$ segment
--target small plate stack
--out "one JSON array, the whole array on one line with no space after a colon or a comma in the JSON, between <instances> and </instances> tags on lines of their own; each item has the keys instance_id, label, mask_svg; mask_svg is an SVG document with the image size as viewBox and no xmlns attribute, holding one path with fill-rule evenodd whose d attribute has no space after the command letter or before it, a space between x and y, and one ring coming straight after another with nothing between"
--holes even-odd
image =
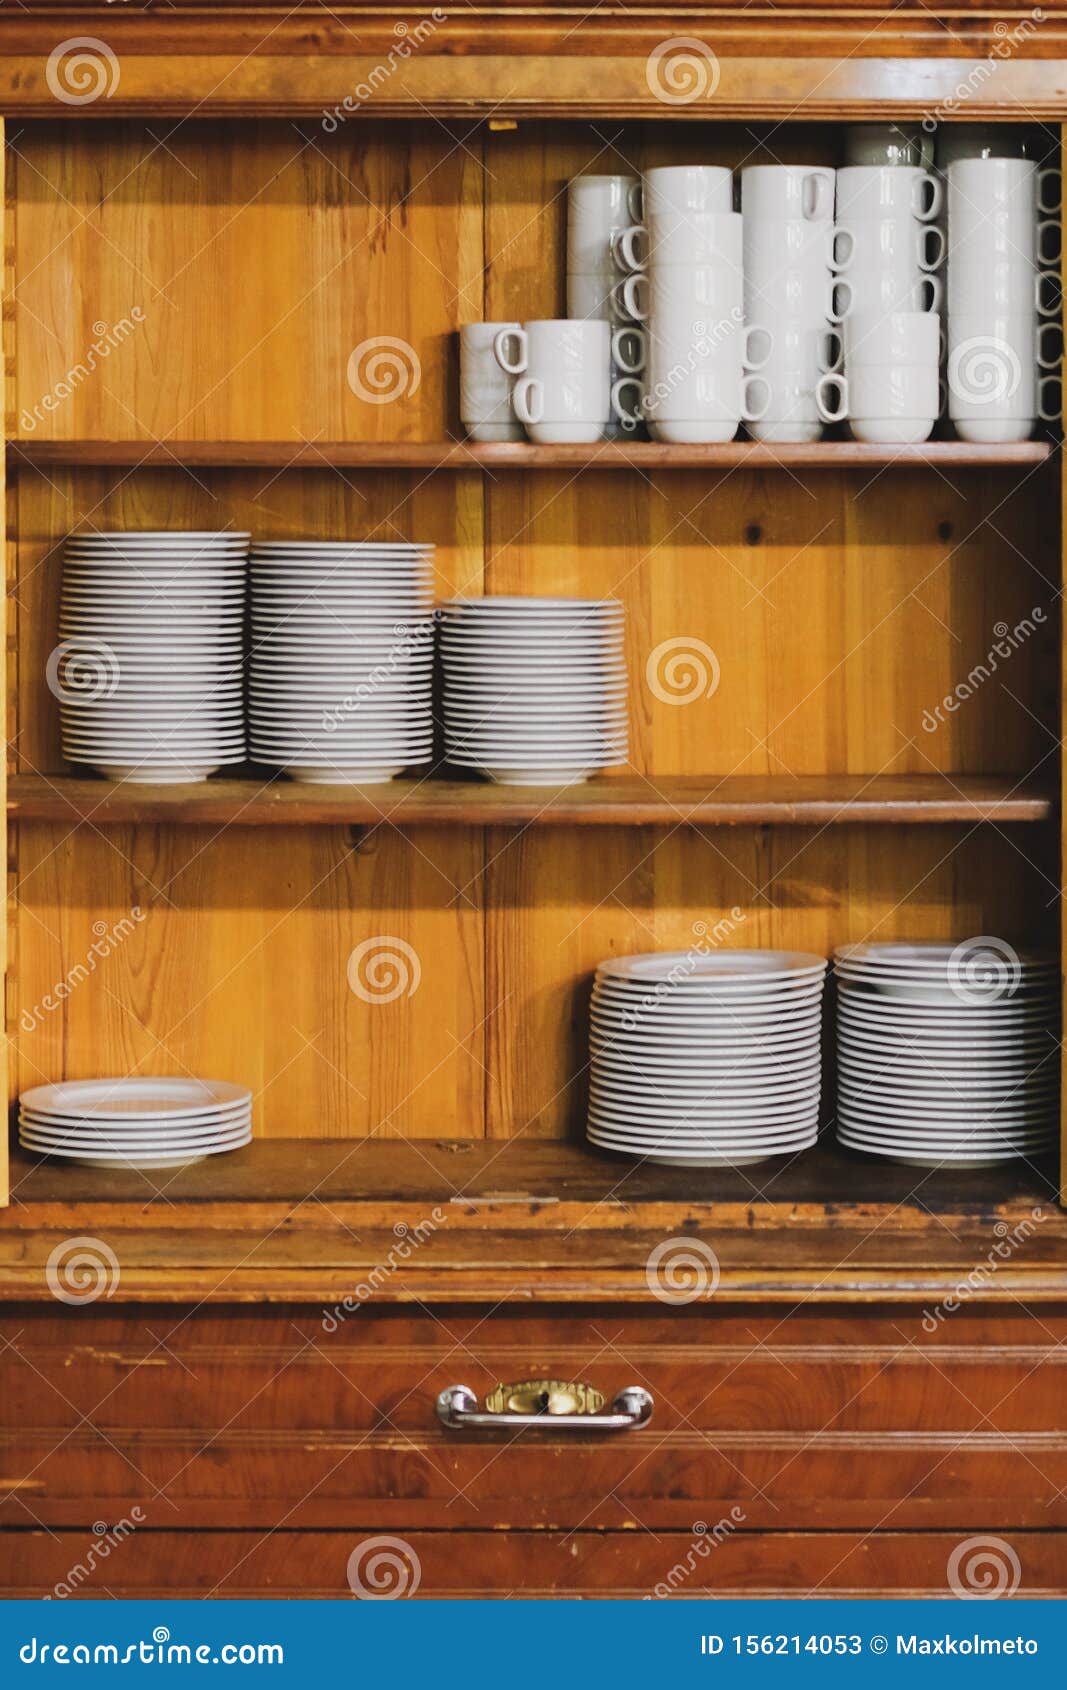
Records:
<instances>
[{"instance_id":1,"label":"small plate stack","mask_svg":"<svg viewBox=\"0 0 1067 1690\"><path fill-rule=\"evenodd\" d=\"M257 542L252 551L252 644L249 703L251 751L257 761L282 767L295 779L321 784L372 785L390 780L409 766L427 762L433 752L432 681L433 655L433 546L404 542Z\"/></svg>"},{"instance_id":2,"label":"small plate stack","mask_svg":"<svg viewBox=\"0 0 1067 1690\"><path fill-rule=\"evenodd\" d=\"M20 1095L19 1144L37 1154L55 1156L93 1167L127 1166L142 1169L161 1169L185 1165L250 1143L252 1095L248 1089L231 1083L181 1078L122 1078L64 1082L35 1087Z\"/></svg>"},{"instance_id":3,"label":"small plate stack","mask_svg":"<svg viewBox=\"0 0 1067 1690\"><path fill-rule=\"evenodd\" d=\"M597 969L591 1009L588 1139L597 1146L660 1163L701 1167L747 1164L804 1150L816 1143L819 1111L821 1007L826 961L817 955L766 950L691 951L625 957L602 963Z\"/></svg>"},{"instance_id":4,"label":"small plate stack","mask_svg":"<svg viewBox=\"0 0 1067 1690\"><path fill-rule=\"evenodd\" d=\"M445 753L452 764L477 769L496 782L557 786L582 781L597 770L624 762L628 754L627 676L623 652L624 610L620 601L569 598L491 597L447 600L440 611L444 684Z\"/></svg>"},{"instance_id":5,"label":"small plate stack","mask_svg":"<svg viewBox=\"0 0 1067 1690\"><path fill-rule=\"evenodd\" d=\"M1057 1137L1059 1081L1059 962L1049 955L1017 952L995 938L978 938L958 944L879 943L842 946L834 953L838 990L838 1139L850 1147L911 1165L973 1167L1051 1151Z\"/></svg>"},{"instance_id":6,"label":"small plate stack","mask_svg":"<svg viewBox=\"0 0 1067 1690\"><path fill-rule=\"evenodd\" d=\"M65 544L59 644L49 658L48 684L60 702L63 755L72 762L92 765L111 780L156 784L203 780L221 765L242 762L246 757L242 647L249 534L164 531L73 535Z\"/></svg>"}]
</instances>

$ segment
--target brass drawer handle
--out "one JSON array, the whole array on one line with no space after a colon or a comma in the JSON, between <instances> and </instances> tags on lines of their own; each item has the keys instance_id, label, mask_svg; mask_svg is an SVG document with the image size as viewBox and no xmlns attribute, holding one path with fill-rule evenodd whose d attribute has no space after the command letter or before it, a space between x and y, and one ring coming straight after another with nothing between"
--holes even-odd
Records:
<instances>
[{"instance_id":1,"label":"brass drawer handle","mask_svg":"<svg viewBox=\"0 0 1067 1690\"><path fill-rule=\"evenodd\" d=\"M630 1385L618 1393L607 1412L602 1412L603 1396L586 1384L534 1379L514 1385L500 1384L486 1396L485 1410L479 1409L477 1396L472 1389L462 1384L446 1387L437 1398L437 1416L444 1427L450 1430L515 1430L527 1427L555 1431L566 1430L597 1432L634 1430L647 1425L653 1413L653 1397L644 1388Z\"/></svg>"}]
</instances>

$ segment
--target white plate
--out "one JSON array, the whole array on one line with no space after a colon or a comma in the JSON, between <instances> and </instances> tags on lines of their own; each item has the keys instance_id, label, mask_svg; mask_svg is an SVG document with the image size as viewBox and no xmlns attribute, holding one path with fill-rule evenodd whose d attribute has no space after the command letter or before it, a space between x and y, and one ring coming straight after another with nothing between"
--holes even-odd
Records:
<instances>
[{"instance_id":1,"label":"white plate","mask_svg":"<svg viewBox=\"0 0 1067 1690\"><path fill-rule=\"evenodd\" d=\"M721 985L764 983L824 976L826 960L811 953L768 950L720 949L706 954L679 951L631 954L601 962L597 968L597 979L637 984L670 982L679 969L684 971L684 979L696 983L711 981Z\"/></svg>"},{"instance_id":2,"label":"white plate","mask_svg":"<svg viewBox=\"0 0 1067 1690\"><path fill-rule=\"evenodd\" d=\"M937 970L944 974L954 959L973 962L987 957L991 961L1003 961L1003 956L992 946L975 947L974 939L959 942L933 941L925 943L907 942L859 942L834 948L834 961L863 964L879 970L892 969L910 971ZM1032 967L1056 970L1060 967L1059 959L1049 953L1030 949L1014 950L1015 957L1024 969Z\"/></svg>"},{"instance_id":3,"label":"white plate","mask_svg":"<svg viewBox=\"0 0 1067 1690\"><path fill-rule=\"evenodd\" d=\"M229 1082L153 1076L149 1077L118 1077L58 1082L36 1086L20 1094L19 1107L93 1118L112 1117L165 1120L176 1115L252 1102L251 1089Z\"/></svg>"},{"instance_id":4,"label":"white plate","mask_svg":"<svg viewBox=\"0 0 1067 1690\"><path fill-rule=\"evenodd\" d=\"M89 1154L117 1158L128 1158L143 1152L154 1154L204 1153L214 1149L235 1148L251 1140L251 1123L247 1121L229 1130L211 1135L193 1136L182 1134L135 1139L131 1137L118 1140L104 1131L79 1137L71 1135L49 1135L28 1127L20 1127L19 1137L22 1144L50 1154L78 1155Z\"/></svg>"},{"instance_id":5,"label":"white plate","mask_svg":"<svg viewBox=\"0 0 1067 1690\"><path fill-rule=\"evenodd\" d=\"M20 1107L18 1123L34 1132L60 1138L68 1135L82 1137L89 1133L120 1137L151 1137L154 1142L175 1134L183 1138L203 1133L213 1134L246 1126L250 1122L252 1106L250 1102L211 1112L202 1112L170 1116L162 1120L99 1118L90 1119L84 1116L54 1116Z\"/></svg>"}]
</instances>

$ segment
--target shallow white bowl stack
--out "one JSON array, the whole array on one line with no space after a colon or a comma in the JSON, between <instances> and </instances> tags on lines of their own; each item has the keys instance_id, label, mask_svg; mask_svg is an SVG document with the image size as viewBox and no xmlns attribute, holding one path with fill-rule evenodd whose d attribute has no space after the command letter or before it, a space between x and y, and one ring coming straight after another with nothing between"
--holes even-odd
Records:
<instances>
[{"instance_id":1,"label":"shallow white bowl stack","mask_svg":"<svg viewBox=\"0 0 1067 1690\"><path fill-rule=\"evenodd\" d=\"M821 1009L826 960L813 954L765 950L722 950L633 955L601 963L597 968L591 1008L588 1140L596 1146L658 1163L703 1167L757 1163L775 1155L794 1154L815 1145L819 1121Z\"/></svg>"},{"instance_id":2,"label":"shallow white bowl stack","mask_svg":"<svg viewBox=\"0 0 1067 1690\"><path fill-rule=\"evenodd\" d=\"M495 781L532 785L562 785L581 781L600 769L624 762L628 754L627 678L624 657L624 610L620 601L569 598L491 597L447 600L441 609L440 641L444 671L445 752L451 764L478 769Z\"/></svg>"},{"instance_id":3,"label":"shallow white bowl stack","mask_svg":"<svg viewBox=\"0 0 1067 1690\"><path fill-rule=\"evenodd\" d=\"M321 784L370 785L388 781L410 766L428 762L433 751L432 680L434 642L432 544L286 541L256 543L252 552L252 634L249 693L250 747L255 760L281 767L296 779Z\"/></svg>"},{"instance_id":4,"label":"shallow white bowl stack","mask_svg":"<svg viewBox=\"0 0 1067 1690\"><path fill-rule=\"evenodd\" d=\"M59 639L49 665L49 685L60 701L63 754L70 762L90 764L112 780L155 784L202 780L219 767L246 759L242 647L249 534L232 532L208 533L168 531L77 534L65 544Z\"/></svg>"},{"instance_id":5,"label":"shallow white bowl stack","mask_svg":"<svg viewBox=\"0 0 1067 1690\"><path fill-rule=\"evenodd\" d=\"M979 1166L1023 1156L1036 1157L1053 1148L1058 1131L1059 1007L1059 963L1054 957L1016 951L993 938L979 938L956 945L891 943L847 945L834 952L838 991L838 1139L853 1148L916 1166Z\"/></svg>"},{"instance_id":6,"label":"shallow white bowl stack","mask_svg":"<svg viewBox=\"0 0 1067 1690\"><path fill-rule=\"evenodd\" d=\"M229 1083L195 1079L146 1077L71 1081L34 1087L19 1096L19 1138L21 1146L37 1154L60 1157L86 1166L158 1169L180 1166L244 1146L251 1141L252 1094L247 1088Z\"/></svg>"}]
</instances>

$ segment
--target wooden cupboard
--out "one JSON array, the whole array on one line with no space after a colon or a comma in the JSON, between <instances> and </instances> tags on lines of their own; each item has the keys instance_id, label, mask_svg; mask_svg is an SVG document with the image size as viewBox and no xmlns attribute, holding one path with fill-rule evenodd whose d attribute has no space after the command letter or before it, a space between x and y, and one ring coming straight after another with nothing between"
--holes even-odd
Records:
<instances>
[{"instance_id":1,"label":"wooden cupboard","mask_svg":"<svg viewBox=\"0 0 1067 1690\"><path fill-rule=\"evenodd\" d=\"M110 1562L109 1589L198 1594L344 1591L350 1547L378 1529L411 1540L426 1593L644 1593L668 1576L696 1528L738 1507L730 1541L677 1590L943 1592L947 1557L968 1534L995 1532L1019 1559L1021 1593L1067 1590L1058 1394L1067 1290L1067 1236L1052 1165L918 1177L823 1146L794 1167L683 1174L594 1158L581 1147L587 984L602 956L687 945L697 923L732 922L736 943L828 951L847 938L998 935L1026 944L1059 944L1062 534L1058 443L980 449L946 440L906 452L852 447L466 448L456 415L456 327L562 310L563 188L573 173L678 161L838 160L843 121L930 115L1060 124L1064 18L1005 9L1013 41L968 6L946 27L925 8L619 8L609 17L497 5L433 23L353 112L344 106L424 14L188 8L167 17L30 5L2 20L9 673L9 1097L43 1079L136 1071L210 1074L255 1088L257 1144L165 1179L33 1166L16 1151L0 1246L5 1371L0 1586L42 1592L66 1577L78 1533L144 1509L146 1550ZM436 778L366 794L302 789L253 773L191 789L112 788L64 765L46 669L55 641L61 541L72 528L229 526L263 535L433 539L441 592L617 593L626 603L633 750L628 774L553 799ZM652 1389L654 1425L622 1438L533 1434L508 1448L452 1438L433 1417L437 1388L546 1377ZM647 1279L649 1252L677 1237L713 1245L721 1271L714 1298L665 1309ZM715 651L715 695L675 709L649 687L649 656L679 634ZM419 961L415 990L377 1004L348 989L348 956L375 935L399 939ZM715 92L690 103L657 99L648 68L665 41L714 39ZM48 1266L71 1238L104 1243L118 1265L92 1302L58 1305ZM348 381L351 355L382 335L407 347L407 384L392 404L369 403ZM83 103L56 94L65 39L101 38L99 95ZM957 711L936 708L985 658L1000 626L1025 630L1010 661ZM373 1292L330 1331L322 1319L369 1282ZM122 935L87 980L84 963L98 934Z\"/></svg>"}]
</instances>

